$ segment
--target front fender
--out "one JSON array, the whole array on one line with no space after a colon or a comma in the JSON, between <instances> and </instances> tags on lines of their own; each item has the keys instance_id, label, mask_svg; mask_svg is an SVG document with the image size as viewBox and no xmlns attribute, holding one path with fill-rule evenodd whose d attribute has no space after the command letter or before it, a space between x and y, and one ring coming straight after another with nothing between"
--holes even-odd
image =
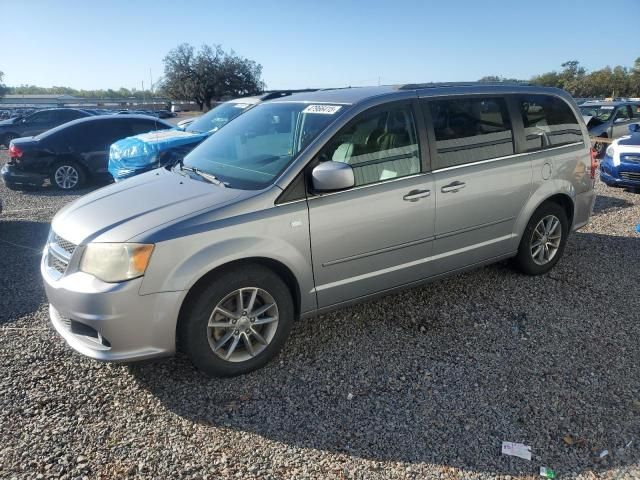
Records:
<instances>
[{"instance_id":1,"label":"front fender","mask_svg":"<svg viewBox=\"0 0 640 480\"><path fill-rule=\"evenodd\" d=\"M300 290L300 312L314 310L316 306L308 237L299 242L292 242L273 237L269 238L248 236L223 239L212 243L206 237L206 233L157 243L140 291L143 295L152 293L188 290L200 279L213 270L231 262L253 258L265 259L278 262L290 270L297 280Z\"/></svg>"}]
</instances>

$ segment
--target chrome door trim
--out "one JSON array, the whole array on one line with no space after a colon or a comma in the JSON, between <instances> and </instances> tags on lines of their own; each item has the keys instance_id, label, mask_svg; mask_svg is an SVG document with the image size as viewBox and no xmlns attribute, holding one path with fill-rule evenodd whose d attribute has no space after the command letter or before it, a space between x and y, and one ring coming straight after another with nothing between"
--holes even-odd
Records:
<instances>
[{"instance_id":1,"label":"chrome door trim","mask_svg":"<svg viewBox=\"0 0 640 480\"><path fill-rule=\"evenodd\" d=\"M506 156L493 158L479 161L446 167L430 171L432 173L436 173L449 171L471 166L480 165L501 161L512 159L528 155L547 152L574 146L584 145L584 142L575 142L573 143L559 146L530 152L524 152Z\"/></svg>"},{"instance_id":2,"label":"chrome door trim","mask_svg":"<svg viewBox=\"0 0 640 480\"><path fill-rule=\"evenodd\" d=\"M376 250L338 259L329 261L322 264L323 267L326 267L346 262L363 258L404 248L432 241L436 238L434 236L429 237L391 246Z\"/></svg>"},{"instance_id":3,"label":"chrome door trim","mask_svg":"<svg viewBox=\"0 0 640 480\"><path fill-rule=\"evenodd\" d=\"M441 234L435 236L436 241L437 240L453 236L460 234L465 233L478 229L496 225L514 220L517 217L513 216L515 217L511 217L498 220L469 227L464 228L448 232Z\"/></svg>"}]
</instances>

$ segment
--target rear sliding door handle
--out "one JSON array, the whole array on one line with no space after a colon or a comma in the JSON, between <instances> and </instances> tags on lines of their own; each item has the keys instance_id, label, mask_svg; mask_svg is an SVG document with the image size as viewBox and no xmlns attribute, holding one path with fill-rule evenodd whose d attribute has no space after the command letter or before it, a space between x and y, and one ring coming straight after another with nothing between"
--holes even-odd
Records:
<instances>
[{"instance_id":1,"label":"rear sliding door handle","mask_svg":"<svg viewBox=\"0 0 640 480\"><path fill-rule=\"evenodd\" d=\"M465 187L466 183L458 181L456 181L442 187L441 190L443 193L456 192Z\"/></svg>"},{"instance_id":2,"label":"rear sliding door handle","mask_svg":"<svg viewBox=\"0 0 640 480\"><path fill-rule=\"evenodd\" d=\"M429 197L431 192L429 191L431 190L413 190L403 196L403 200L413 202L417 201L421 198Z\"/></svg>"}]
</instances>

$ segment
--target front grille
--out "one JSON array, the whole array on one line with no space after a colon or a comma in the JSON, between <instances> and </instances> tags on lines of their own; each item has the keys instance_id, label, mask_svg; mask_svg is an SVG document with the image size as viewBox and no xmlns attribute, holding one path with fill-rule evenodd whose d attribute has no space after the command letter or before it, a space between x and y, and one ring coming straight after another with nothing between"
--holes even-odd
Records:
<instances>
[{"instance_id":1,"label":"front grille","mask_svg":"<svg viewBox=\"0 0 640 480\"><path fill-rule=\"evenodd\" d=\"M52 232L48 247L47 266L59 274L60 275L53 274L54 278L60 278L66 271L72 256L77 246Z\"/></svg>"},{"instance_id":2,"label":"front grille","mask_svg":"<svg viewBox=\"0 0 640 480\"><path fill-rule=\"evenodd\" d=\"M76 246L76 245L66 240L54 233L53 236L51 243L53 243L57 245L71 256L75 250Z\"/></svg>"},{"instance_id":3,"label":"front grille","mask_svg":"<svg viewBox=\"0 0 640 480\"><path fill-rule=\"evenodd\" d=\"M49 254L48 257L48 262L47 263L49 267L54 269L60 273L60 274L64 274L67 268L69 262L65 262L51 254Z\"/></svg>"},{"instance_id":4,"label":"front grille","mask_svg":"<svg viewBox=\"0 0 640 480\"><path fill-rule=\"evenodd\" d=\"M620 172L620 177L624 179L629 180L640 181L640 172Z\"/></svg>"}]
</instances>

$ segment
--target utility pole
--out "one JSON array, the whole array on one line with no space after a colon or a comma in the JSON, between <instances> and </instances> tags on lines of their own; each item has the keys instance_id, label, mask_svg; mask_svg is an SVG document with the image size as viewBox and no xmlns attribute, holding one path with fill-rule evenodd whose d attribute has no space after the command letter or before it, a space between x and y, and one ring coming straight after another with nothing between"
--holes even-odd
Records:
<instances>
[{"instance_id":1,"label":"utility pole","mask_svg":"<svg viewBox=\"0 0 640 480\"><path fill-rule=\"evenodd\" d=\"M150 86L151 100L153 103L153 88L154 88L152 79L152 75L151 66L149 69L150 81Z\"/></svg>"},{"instance_id":2,"label":"utility pole","mask_svg":"<svg viewBox=\"0 0 640 480\"><path fill-rule=\"evenodd\" d=\"M144 81L142 81L142 86L143 102L143 107L145 103L145 96Z\"/></svg>"}]
</instances>

